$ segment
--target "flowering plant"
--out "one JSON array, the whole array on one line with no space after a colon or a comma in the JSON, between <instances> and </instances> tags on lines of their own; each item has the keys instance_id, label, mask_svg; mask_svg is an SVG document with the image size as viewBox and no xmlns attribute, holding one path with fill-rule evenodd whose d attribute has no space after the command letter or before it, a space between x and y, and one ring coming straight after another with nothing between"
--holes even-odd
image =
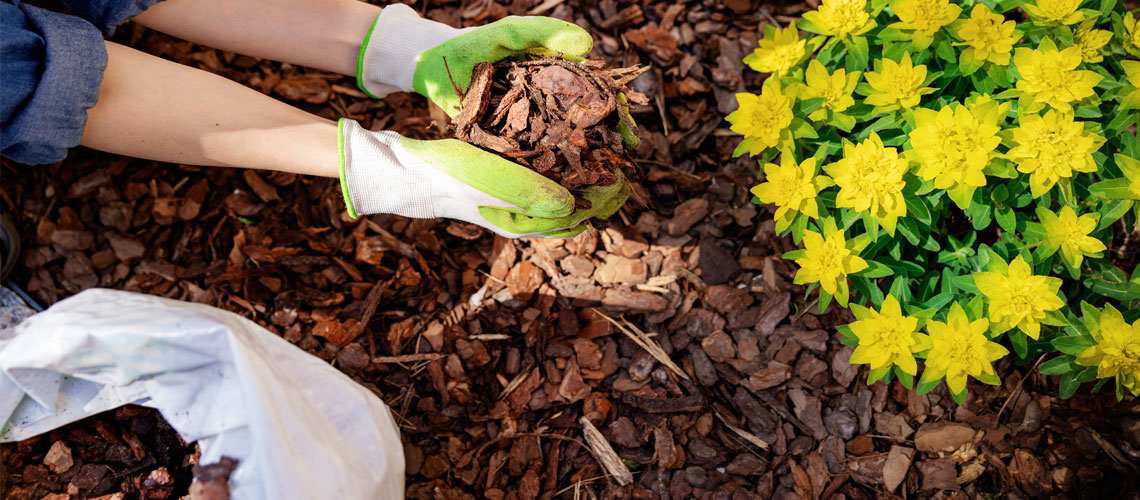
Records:
<instances>
[{"instance_id":1,"label":"flowering plant","mask_svg":"<svg viewBox=\"0 0 1140 500\"><path fill-rule=\"evenodd\" d=\"M763 174L752 201L771 207L777 231L804 247L783 255L798 266L795 283L806 284L823 312L833 300L851 310L857 320L838 329L855 349L850 362L870 365L868 382L898 380L922 394L945 382L956 401L963 402L969 377L988 384L1001 383L995 362L1010 355L1019 363L1037 362L1043 375L1060 375L1059 396L1069 398L1081 383L1096 381L1093 391L1112 380L1117 397L1140 394L1140 273L1133 255L1120 252L1140 218L1140 144L1135 133L1140 107L1140 22L1115 0L821 0L819 8L786 28L766 27L758 48L744 59L752 69L769 74L758 94L738 93L739 109L728 116L732 130L745 137L733 154L757 157Z\"/></svg>"}]
</instances>

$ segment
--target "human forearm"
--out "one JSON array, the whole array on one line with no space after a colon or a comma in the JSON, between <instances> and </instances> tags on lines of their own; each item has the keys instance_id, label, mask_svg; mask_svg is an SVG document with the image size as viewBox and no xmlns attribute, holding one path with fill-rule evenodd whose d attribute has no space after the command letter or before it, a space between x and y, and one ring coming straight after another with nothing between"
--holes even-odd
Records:
<instances>
[{"instance_id":1,"label":"human forearm","mask_svg":"<svg viewBox=\"0 0 1140 500\"><path fill-rule=\"evenodd\" d=\"M120 45L107 42L108 62L97 104L90 109L81 144L98 150L159 161L208 166L225 166L277 170L330 177L338 176L338 141L335 123L297 109L220 76L161 59Z\"/></svg>"},{"instance_id":2,"label":"human forearm","mask_svg":"<svg viewBox=\"0 0 1140 500\"><path fill-rule=\"evenodd\" d=\"M379 13L381 8L356 0L167 0L136 16L133 21L148 27L189 41L224 50L338 73L351 76L356 76L358 53L363 39Z\"/></svg>"}]
</instances>

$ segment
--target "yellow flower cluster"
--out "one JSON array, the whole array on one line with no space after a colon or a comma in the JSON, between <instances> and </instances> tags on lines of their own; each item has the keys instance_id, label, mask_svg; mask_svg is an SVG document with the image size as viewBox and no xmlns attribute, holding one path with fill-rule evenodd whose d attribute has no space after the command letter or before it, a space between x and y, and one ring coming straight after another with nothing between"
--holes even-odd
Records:
<instances>
[{"instance_id":1,"label":"yellow flower cluster","mask_svg":"<svg viewBox=\"0 0 1140 500\"><path fill-rule=\"evenodd\" d=\"M1033 19L1044 24L1061 25L1070 25L1080 22L1083 18L1083 14L1078 9L1083 0L1038 0L1034 3L1027 3L1022 6Z\"/></svg>"},{"instance_id":2,"label":"yellow flower cluster","mask_svg":"<svg viewBox=\"0 0 1140 500\"><path fill-rule=\"evenodd\" d=\"M916 128L910 135L913 155L917 157L919 167L916 173L925 180L934 181L934 188L947 190L949 197L963 210L969 208L975 189L987 185L984 170L998 154L995 149L1002 143L998 133L1011 104L1000 105L994 101L985 99L971 107L958 104L946 106L937 111L923 108L915 111Z\"/></svg>"},{"instance_id":3,"label":"yellow flower cluster","mask_svg":"<svg viewBox=\"0 0 1140 500\"><path fill-rule=\"evenodd\" d=\"M731 130L745 137L741 145L742 149L747 151L752 155L758 155L766 149L776 147L791 141L791 134L788 128L793 119L792 98L784 94L778 83L774 82L765 86L759 96L749 93L738 93L736 96L739 106L737 110L729 114L726 118L731 124Z\"/></svg>"},{"instance_id":4,"label":"yellow flower cluster","mask_svg":"<svg viewBox=\"0 0 1140 500\"><path fill-rule=\"evenodd\" d=\"M1071 178L1075 172L1096 172L1096 166L1092 154L1100 145L1097 136L1085 131L1083 123L1074 121L1071 115L1051 110L1044 115L1022 115L1019 127L1012 131L1012 137L1016 145L1007 152L1006 157L1015 162L1019 171L1030 174L1029 182L1032 196L1036 199L1053 187L1059 180Z\"/></svg>"},{"instance_id":5,"label":"yellow flower cluster","mask_svg":"<svg viewBox=\"0 0 1140 500\"><path fill-rule=\"evenodd\" d=\"M1037 49L1017 48L1014 53L1013 60L1023 78L1016 83L1017 89L1032 97L1033 101L1040 104L1046 104L1060 111L1072 111L1071 103L1093 95L1095 86L1103 79L1100 74L1092 71L1075 69L1082 63L1082 48L1074 46L1059 50L1051 39L1046 38Z\"/></svg>"},{"instance_id":6,"label":"yellow flower cluster","mask_svg":"<svg viewBox=\"0 0 1140 500\"><path fill-rule=\"evenodd\" d=\"M918 319L910 316L903 315L900 304L894 296L888 295L883 302L881 309L877 312L857 304L852 304L851 309L857 320L848 326L859 341L849 360L851 364L868 364L873 373L872 379L882 378L877 372L883 373L892 366L898 366L903 372L915 377L917 373L917 364L914 354L931 348L929 337L917 331Z\"/></svg>"},{"instance_id":7,"label":"yellow flower cluster","mask_svg":"<svg viewBox=\"0 0 1140 500\"><path fill-rule=\"evenodd\" d=\"M794 22L785 29L769 27L766 31L764 38L759 41L759 46L750 54L744 57L743 62L755 71L762 73L772 73L778 75L782 75L797 65L806 53L806 40L800 39L798 31Z\"/></svg>"},{"instance_id":8,"label":"yellow flower cluster","mask_svg":"<svg viewBox=\"0 0 1140 500\"><path fill-rule=\"evenodd\" d=\"M804 284L818 282L823 290L834 297L842 305L846 307L849 293L847 276L862 271L869 266L858 254L859 250L854 242L846 240L842 229L837 228L834 219L826 219L822 228L824 232L806 231L803 236L804 248L803 256L794 260L800 267L793 280L794 284Z\"/></svg>"},{"instance_id":9,"label":"yellow flower cluster","mask_svg":"<svg viewBox=\"0 0 1140 500\"><path fill-rule=\"evenodd\" d=\"M1004 330L1015 326L1031 338L1038 339L1040 332L1041 320L1045 317L1047 312L1057 310L1064 306L1064 302L1057 294L1062 283L1061 279L1053 277L1034 275L1030 265L1019 255L1008 264L999 260L990 264L994 271L973 273L975 284L988 301L989 320Z\"/></svg>"},{"instance_id":10,"label":"yellow flower cluster","mask_svg":"<svg viewBox=\"0 0 1140 500\"><path fill-rule=\"evenodd\" d=\"M909 167L909 162L898 154L895 147L885 147L877 133L872 133L869 138L857 145L845 144L843 159L823 167L840 188L836 198L836 208L850 208L868 215L890 234L894 235L898 218L906 215L907 209L902 191L905 184L904 175Z\"/></svg>"},{"instance_id":11,"label":"yellow flower cluster","mask_svg":"<svg viewBox=\"0 0 1140 500\"><path fill-rule=\"evenodd\" d=\"M799 95L801 99L823 98L823 102L820 108L808 115L808 119L815 120L822 120L836 113L841 113L856 103L852 95L862 72L847 73L842 67L838 69L833 73L829 73L819 61L813 59L808 65L805 75L805 84L800 87Z\"/></svg>"},{"instance_id":12,"label":"yellow flower cluster","mask_svg":"<svg viewBox=\"0 0 1140 500\"><path fill-rule=\"evenodd\" d=\"M1086 323L1096 344L1077 355L1076 362L1081 366L1097 366L1097 378L1115 378L1118 386L1128 390L1134 396L1140 396L1140 321L1134 322L1130 325L1125 321L1121 313L1111 305L1106 304L1097 321L1085 316Z\"/></svg>"},{"instance_id":13,"label":"yellow flower cluster","mask_svg":"<svg viewBox=\"0 0 1140 500\"><path fill-rule=\"evenodd\" d=\"M808 158L797 165L790 151L782 153L782 166L770 162L764 166L766 181L752 188L751 192L763 203L776 205L777 209L774 216L777 232L782 232L790 225L797 215L801 213L811 218L819 218L817 196L819 190L831 185L830 179L825 176L817 175L818 167L815 158Z\"/></svg>"},{"instance_id":14,"label":"yellow flower cluster","mask_svg":"<svg viewBox=\"0 0 1140 500\"><path fill-rule=\"evenodd\" d=\"M864 100L868 104L874 106L881 111L887 111L903 108L911 108L918 105L922 95L932 93L936 89L923 86L927 77L926 65L913 66L909 53L905 53L900 61L885 59L875 61L879 71L869 72L864 76L874 91Z\"/></svg>"},{"instance_id":15,"label":"yellow flower cluster","mask_svg":"<svg viewBox=\"0 0 1140 500\"><path fill-rule=\"evenodd\" d=\"M1100 214L1086 214L1078 216L1075 210L1066 204L1057 214L1041 208L1037 213L1045 230L1045 238L1043 242L1044 256L1048 256L1060 250L1064 259L1073 267L1079 269L1084 256L1097 256L1107 248L1103 242L1089 235L1096 227Z\"/></svg>"},{"instance_id":16,"label":"yellow flower cluster","mask_svg":"<svg viewBox=\"0 0 1140 500\"><path fill-rule=\"evenodd\" d=\"M803 19L810 22L819 28L821 34L842 38L863 34L875 27L875 22L867 11L867 0L823 0L817 10L804 13Z\"/></svg>"},{"instance_id":17,"label":"yellow flower cluster","mask_svg":"<svg viewBox=\"0 0 1140 500\"><path fill-rule=\"evenodd\" d=\"M1007 21L1002 15L993 13L985 4L978 3L972 9L969 18L957 21L951 26L951 32L962 42L954 43L955 46L967 46L963 51L963 59L970 61L988 61L1000 66L1008 65L1013 46L1021 35L1016 31L1016 21Z\"/></svg>"},{"instance_id":18,"label":"yellow flower cluster","mask_svg":"<svg viewBox=\"0 0 1140 500\"><path fill-rule=\"evenodd\" d=\"M1000 381L992 366L993 362L1005 356L1009 352L1006 348L988 339L985 334L989 327L989 321L984 318L971 321L962 307L957 303L952 303L946 322L928 321L926 327L932 345L925 362L925 369L919 384L931 383L944 377L948 387L953 394L962 394L966 387L967 377L972 377L984 383L992 385L999 385Z\"/></svg>"},{"instance_id":19,"label":"yellow flower cluster","mask_svg":"<svg viewBox=\"0 0 1140 500\"><path fill-rule=\"evenodd\" d=\"M934 35L938 30L956 20L962 11L961 7L946 0L896 0L891 2L891 8L900 21L890 25L890 27L908 31L913 31L912 40L917 49L922 50L930 46Z\"/></svg>"}]
</instances>

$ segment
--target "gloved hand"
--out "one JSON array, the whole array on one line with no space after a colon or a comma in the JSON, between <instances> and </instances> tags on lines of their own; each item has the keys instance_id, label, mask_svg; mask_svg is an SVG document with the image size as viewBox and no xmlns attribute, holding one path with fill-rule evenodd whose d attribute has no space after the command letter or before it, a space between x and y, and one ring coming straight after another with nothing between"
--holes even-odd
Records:
<instances>
[{"instance_id":1,"label":"gloved hand","mask_svg":"<svg viewBox=\"0 0 1140 500\"><path fill-rule=\"evenodd\" d=\"M379 98L396 91L415 91L438 105L450 116L455 116L461 107L451 79L465 90L469 87L474 66L480 62L494 62L506 57L528 52L555 52L573 56L585 56L592 48L592 37L579 26L556 19L544 17L508 17L482 27L459 29L419 17L412 8L402 4L393 4L383 8L363 42L358 58L357 85L372 98Z\"/></svg>"},{"instance_id":2,"label":"gloved hand","mask_svg":"<svg viewBox=\"0 0 1140 500\"><path fill-rule=\"evenodd\" d=\"M341 119L338 125L340 145L340 178L342 191L349 215L387 213L416 218L448 217L479 225L505 237L571 237L585 230L585 220L591 217L607 218L617 211L628 197L631 188L619 170L617 180L609 185L586 188L580 196L591 203L589 208L575 210L574 196L561 186L532 170L479 148L454 139L424 141L405 138L391 131L369 132L353 120Z\"/></svg>"}]
</instances>

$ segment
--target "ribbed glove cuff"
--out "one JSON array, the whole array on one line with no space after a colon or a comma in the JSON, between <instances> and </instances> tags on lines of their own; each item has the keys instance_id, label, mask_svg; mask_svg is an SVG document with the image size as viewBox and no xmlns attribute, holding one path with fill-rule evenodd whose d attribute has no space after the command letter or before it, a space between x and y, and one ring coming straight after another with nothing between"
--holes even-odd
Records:
<instances>
[{"instance_id":1,"label":"ribbed glove cuff","mask_svg":"<svg viewBox=\"0 0 1140 500\"><path fill-rule=\"evenodd\" d=\"M396 91L414 91L413 81L420 54L472 29L456 29L441 23L422 18L409 6L397 3L384 7L364 40L358 57L357 84L365 93L374 98L379 98Z\"/></svg>"},{"instance_id":2,"label":"ribbed glove cuff","mask_svg":"<svg viewBox=\"0 0 1140 500\"><path fill-rule=\"evenodd\" d=\"M405 162L409 155L401 148L399 135L391 131L370 132L356 122L342 118L337 125L340 142L340 182L348 213L354 218L362 214L390 213L415 218L426 218L435 217L432 200L432 187L430 181L422 175L423 169L414 169Z\"/></svg>"}]
</instances>

